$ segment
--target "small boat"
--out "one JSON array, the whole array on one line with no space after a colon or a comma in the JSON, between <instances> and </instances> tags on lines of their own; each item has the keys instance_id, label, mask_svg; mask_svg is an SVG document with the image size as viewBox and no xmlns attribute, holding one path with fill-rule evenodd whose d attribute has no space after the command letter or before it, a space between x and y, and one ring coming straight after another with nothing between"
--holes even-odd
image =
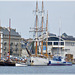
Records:
<instances>
[{"instance_id":1,"label":"small boat","mask_svg":"<svg viewBox=\"0 0 75 75\"><path fill-rule=\"evenodd\" d=\"M26 63L16 63L16 66L27 66Z\"/></svg>"},{"instance_id":2,"label":"small boat","mask_svg":"<svg viewBox=\"0 0 75 75\"><path fill-rule=\"evenodd\" d=\"M7 60L1 59L1 33L0 36L0 66L15 66L15 62L11 61L10 56L10 38L11 28L10 27L11 23L11 19L9 19L9 52L7 54ZM1 27L0 29L1 31Z\"/></svg>"},{"instance_id":3,"label":"small boat","mask_svg":"<svg viewBox=\"0 0 75 75\"><path fill-rule=\"evenodd\" d=\"M0 61L0 66L15 66L15 62L9 61L11 60L7 60L5 61Z\"/></svg>"},{"instance_id":4,"label":"small boat","mask_svg":"<svg viewBox=\"0 0 75 75\"><path fill-rule=\"evenodd\" d=\"M2 63L5 65L3 66L15 66L15 63L14 62L6 61Z\"/></svg>"},{"instance_id":5,"label":"small boat","mask_svg":"<svg viewBox=\"0 0 75 75\"><path fill-rule=\"evenodd\" d=\"M65 61L65 59L60 56L54 56L52 60L49 60L49 61L48 65L51 66L72 66L72 63L70 62Z\"/></svg>"}]
</instances>

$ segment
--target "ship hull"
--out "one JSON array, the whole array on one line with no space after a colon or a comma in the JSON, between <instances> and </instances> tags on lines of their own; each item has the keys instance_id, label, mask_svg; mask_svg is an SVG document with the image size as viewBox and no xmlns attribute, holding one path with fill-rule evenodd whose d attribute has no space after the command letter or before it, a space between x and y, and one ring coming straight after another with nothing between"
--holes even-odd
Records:
<instances>
[{"instance_id":1,"label":"ship hull","mask_svg":"<svg viewBox=\"0 0 75 75\"><path fill-rule=\"evenodd\" d=\"M47 58L35 57L29 57L27 60L27 65L30 66L47 66L48 62L48 59Z\"/></svg>"},{"instance_id":2,"label":"ship hull","mask_svg":"<svg viewBox=\"0 0 75 75\"><path fill-rule=\"evenodd\" d=\"M11 62L0 62L0 66L15 66L15 63Z\"/></svg>"},{"instance_id":3,"label":"ship hull","mask_svg":"<svg viewBox=\"0 0 75 75\"><path fill-rule=\"evenodd\" d=\"M57 61L50 60L52 61L49 61L48 66L72 66L72 63L71 62L67 62Z\"/></svg>"},{"instance_id":4,"label":"ship hull","mask_svg":"<svg viewBox=\"0 0 75 75\"><path fill-rule=\"evenodd\" d=\"M24 63L16 63L16 66L20 66L18 67L23 66L28 66Z\"/></svg>"}]
</instances>

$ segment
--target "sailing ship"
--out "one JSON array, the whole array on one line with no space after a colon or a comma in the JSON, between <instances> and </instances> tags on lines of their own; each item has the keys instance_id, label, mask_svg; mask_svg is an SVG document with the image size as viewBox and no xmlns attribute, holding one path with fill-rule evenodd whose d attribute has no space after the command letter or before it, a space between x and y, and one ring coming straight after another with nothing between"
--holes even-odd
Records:
<instances>
[{"instance_id":1,"label":"sailing ship","mask_svg":"<svg viewBox=\"0 0 75 75\"><path fill-rule=\"evenodd\" d=\"M42 1L42 11L41 12L42 12L42 28L41 28L42 30L41 30L38 28L38 2L36 2L36 10L35 11L36 12L36 27L34 29L33 32L35 32L35 40L34 40L36 43L35 55L33 56L33 55L30 55L30 57L27 58L27 65L33 65L33 66L35 65L37 66L40 65L41 67L42 65L47 65L48 64L48 58L47 57L48 55L47 55L47 48L46 48L46 54L45 55L43 54L43 19L44 19L44 15L43 15L44 10L43 10L43 1ZM38 44L39 40L38 40L38 32L42 32L42 40L41 40L41 54L37 54L37 44ZM47 46L47 45L46 45ZM46 56L45 56L46 55Z\"/></svg>"},{"instance_id":2,"label":"sailing ship","mask_svg":"<svg viewBox=\"0 0 75 75\"><path fill-rule=\"evenodd\" d=\"M40 65L40 66L44 65L55 66L60 66L64 65L62 66L68 65L72 65L72 63L70 62L66 62L64 58L58 55L57 56L53 56L52 60L51 58L50 60L50 55L47 54L47 50L48 38L48 10L47 13L46 26L46 40L43 40L43 18L44 20L43 11L44 11L43 8L43 0L42 2L42 26L41 30L42 28L41 33L42 31L41 37L41 41L40 39L41 43L41 54L37 54L37 45L39 41L38 38L38 32L40 32L40 31L37 24L38 24L38 2L36 2L36 11L35 9L36 13L36 27L32 29L34 29L33 32L35 32L35 40L34 40L36 43L35 55L34 56L30 54L30 57L27 58L27 65L31 65L35 66L36 64L36 66ZM43 54L43 41L46 42L46 54ZM60 42L60 38L59 36L59 40ZM59 43L59 45L60 45L60 44Z\"/></svg>"},{"instance_id":3,"label":"sailing ship","mask_svg":"<svg viewBox=\"0 0 75 75\"><path fill-rule=\"evenodd\" d=\"M9 19L9 50L7 58L8 59L4 61L2 60L1 59L1 33L0 34L0 66L15 66L15 62L11 61L10 58L10 37L11 27L10 29L11 23L11 19ZM0 31L1 31L1 27L0 26Z\"/></svg>"}]
</instances>

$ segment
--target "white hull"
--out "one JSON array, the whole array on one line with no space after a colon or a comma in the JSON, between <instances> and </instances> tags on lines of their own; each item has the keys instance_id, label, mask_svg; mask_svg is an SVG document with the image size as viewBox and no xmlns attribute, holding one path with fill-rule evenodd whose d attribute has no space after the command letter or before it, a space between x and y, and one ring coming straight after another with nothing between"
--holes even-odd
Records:
<instances>
[{"instance_id":1,"label":"white hull","mask_svg":"<svg viewBox=\"0 0 75 75\"><path fill-rule=\"evenodd\" d=\"M16 63L16 66L28 66L24 63Z\"/></svg>"},{"instance_id":2,"label":"white hull","mask_svg":"<svg viewBox=\"0 0 75 75\"><path fill-rule=\"evenodd\" d=\"M27 60L27 65L35 66L39 66L40 65L41 66L49 64L48 63L48 59L47 58L35 57L28 57Z\"/></svg>"}]
</instances>

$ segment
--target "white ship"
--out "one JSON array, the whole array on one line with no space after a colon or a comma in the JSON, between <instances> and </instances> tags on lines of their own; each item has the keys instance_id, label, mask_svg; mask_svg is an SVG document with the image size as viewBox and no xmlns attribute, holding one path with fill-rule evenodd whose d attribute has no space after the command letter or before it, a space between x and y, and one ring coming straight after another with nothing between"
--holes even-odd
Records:
<instances>
[{"instance_id":1,"label":"white ship","mask_svg":"<svg viewBox=\"0 0 75 75\"><path fill-rule=\"evenodd\" d=\"M33 66L44 66L48 64L48 59L47 58L35 57L29 57L27 62L28 66L32 65Z\"/></svg>"},{"instance_id":2,"label":"white ship","mask_svg":"<svg viewBox=\"0 0 75 75\"><path fill-rule=\"evenodd\" d=\"M44 14L43 5L43 0L42 3L42 12L41 10L42 16L42 25L40 30L38 27L38 2L36 2L36 11L35 9L36 17L36 27L32 28L33 30L34 28L33 32L35 32L35 41L34 39L36 46L35 53L34 57L33 55L30 55L30 57L27 57L27 65L36 66L34 65L38 66L41 65L39 66L46 65L47 65L49 61L48 60L47 55L48 57L47 52L47 47L46 48L46 53L44 57L43 50L43 37L41 39L41 54L39 54L41 55L37 54L37 45L39 41L38 38L38 32L41 32L43 36L43 29L44 29L43 26L43 21L44 17L43 12ZM46 27L47 25L49 23L46 23ZM47 31L47 26L46 28L46 33ZM47 45L47 44L46 42L46 47ZM47 20L47 22L48 22L48 21Z\"/></svg>"}]
</instances>

